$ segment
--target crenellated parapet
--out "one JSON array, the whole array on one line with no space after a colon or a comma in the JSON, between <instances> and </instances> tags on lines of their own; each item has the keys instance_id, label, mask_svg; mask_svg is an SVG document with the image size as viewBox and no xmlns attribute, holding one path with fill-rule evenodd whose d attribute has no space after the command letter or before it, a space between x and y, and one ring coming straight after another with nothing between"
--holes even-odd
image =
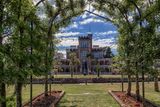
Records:
<instances>
[{"instance_id":1,"label":"crenellated parapet","mask_svg":"<svg viewBox=\"0 0 160 107\"><path fill-rule=\"evenodd\" d=\"M81 40L92 40L92 34L88 34L87 36L79 36L78 39Z\"/></svg>"}]
</instances>

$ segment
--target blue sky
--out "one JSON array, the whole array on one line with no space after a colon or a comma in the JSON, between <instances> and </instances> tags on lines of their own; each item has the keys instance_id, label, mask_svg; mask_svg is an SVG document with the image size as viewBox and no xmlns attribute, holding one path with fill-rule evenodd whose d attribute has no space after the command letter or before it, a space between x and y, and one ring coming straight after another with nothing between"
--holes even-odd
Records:
<instances>
[{"instance_id":1,"label":"blue sky","mask_svg":"<svg viewBox=\"0 0 160 107\"><path fill-rule=\"evenodd\" d=\"M111 47L113 53L116 54L117 52L117 36L118 34L117 29L112 23L104 21L105 20L101 18L92 14L86 12L81 15L72 19L72 23L67 27L66 28L62 28L59 33L56 34L56 35L60 40L61 41L57 46L59 50L59 52L62 52L65 56L65 49L69 47L71 45L77 45L78 43L78 36L84 36L88 34L89 32L93 34L93 45L98 45L102 47L109 46ZM89 10L95 13L99 14L103 16L105 16L105 14L97 11L92 8Z\"/></svg>"},{"instance_id":2,"label":"blue sky","mask_svg":"<svg viewBox=\"0 0 160 107\"><path fill-rule=\"evenodd\" d=\"M65 56L66 52L66 48L69 48L71 44L72 45L78 45L78 36L85 36L89 33L92 33L93 35L93 45L98 45L101 47L110 46L112 50L112 51L115 55L117 52L117 36L118 34L117 29L112 23L108 22L107 22L103 19L99 17L89 13L85 12L79 16L72 19L72 23L67 27L65 28L61 28L60 32L56 34L56 37L60 39L60 43L57 45L58 49L58 51L64 54ZM107 15L103 13L96 10L91 6L87 5L85 9L95 13L101 15L105 17ZM39 13L41 18L45 18L45 16L43 13L43 5L40 9ZM52 4L54 4L53 1L49 0ZM35 3L40 0L34 0Z\"/></svg>"}]
</instances>

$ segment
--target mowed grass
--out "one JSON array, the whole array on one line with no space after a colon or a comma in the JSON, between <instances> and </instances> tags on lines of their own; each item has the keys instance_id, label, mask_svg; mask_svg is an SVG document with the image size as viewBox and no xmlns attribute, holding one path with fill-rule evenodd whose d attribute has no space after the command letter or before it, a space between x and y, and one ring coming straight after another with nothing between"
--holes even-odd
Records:
<instances>
[{"instance_id":1,"label":"mowed grass","mask_svg":"<svg viewBox=\"0 0 160 107\"><path fill-rule=\"evenodd\" d=\"M107 84L87 84L89 85L81 84L74 84L76 85L68 84L70 85L66 85L59 87L60 91L61 89L64 90L65 90L66 94L65 95L60 102L58 106L59 107L119 107L119 106L113 98L108 94L107 89Z\"/></svg>"},{"instance_id":2,"label":"mowed grass","mask_svg":"<svg viewBox=\"0 0 160 107\"><path fill-rule=\"evenodd\" d=\"M121 90L121 84L119 83L109 84L111 83L106 83L102 84L87 84L89 85L81 84L66 84L60 85L58 84L54 85L53 83L52 88L52 90L63 90L65 91L65 95L64 96L61 100L58 105L58 107L119 107L119 106L115 100L108 94L108 90L112 90L119 91ZM154 92L154 84L152 83L146 83L145 86L146 94L146 98L160 105L160 92ZM35 96L43 92L44 90L44 85L33 85L33 96ZM23 102L25 102L29 100L29 85L26 85L23 89ZM11 95L13 91L13 87L11 85L7 90L8 95ZM135 83L133 83L132 89L134 93L135 91ZM125 83L124 85L126 91L127 84Z\"/></svg>"}]
</instances>

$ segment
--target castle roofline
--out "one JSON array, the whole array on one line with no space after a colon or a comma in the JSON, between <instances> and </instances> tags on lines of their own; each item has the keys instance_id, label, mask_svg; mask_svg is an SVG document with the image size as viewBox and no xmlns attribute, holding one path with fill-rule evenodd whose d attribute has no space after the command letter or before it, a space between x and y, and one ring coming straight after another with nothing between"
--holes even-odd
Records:
<instances>
[{"instance_id":1,"label":"castle roofline","mask_svg":"<svg viewBox=\"0 0 160 107\"><path fill-rule=\"evenodd\" d=\"M87 36L79 36L79 39L84 39L82 40L87 39L92 39L92 34L88 34Z\"/></svg>"}]
</instances>

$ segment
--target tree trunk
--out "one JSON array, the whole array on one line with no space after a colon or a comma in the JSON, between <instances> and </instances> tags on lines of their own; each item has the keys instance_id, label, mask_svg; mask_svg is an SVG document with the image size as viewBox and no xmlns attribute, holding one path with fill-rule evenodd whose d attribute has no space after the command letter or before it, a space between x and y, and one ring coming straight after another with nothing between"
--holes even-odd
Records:
<instances>
[{"instance_id":1,"label":"tree trunk","mask_svg":"<svg viewBox=\"0 0 160 107\"><path fill-rule=\"evenodd\" d=\"M157 92L159 92L159 89L158 78L159 77L155 76L154 81L154 90Z\"/></svg>"},{"instance_id":2,"label":"tree trunk","mask_svg":"<svg viewBox=\"0 0 160 107\"><path fill-rule=\"evenodd\" d=\"M100 77L100 72L99 70L97 74L98 78Z\"/></svg>"},{"instance_id":3,"label":"tree trunk","mask_svg":"<svg viewBox=\"0 0 160 107\"><path fill-rule=\"evenodd\" d=\"M6 107L6 88L5 83L1 83L0 86L0 96L2 97L2 101L0 101L1 103L0 102L0 107Z\"/></svg>"},{"instance_id":4,"label":"tree trunk","mask_svg":"<svg viewBox=\"0 0 160 107\"><path fill-rule=\"evenodd\" d=\"M48 74L46 74L45 79L45 93L44 91L46 97L47 95L48 97Z\"/></svg>"},{"instance_id":5,"label":"tree trunk","mask_svg":"<svg viewBox=\"0 0 160 107\"><path fill-rule=\"evenodd\" d=\"M16 107L22 107L22 83L18 81L16 84Z\"/></svg>"},{"instance_id":6,"label":"tree trunk","mask_svg":"<svg viewBox=\"0 0 160 107\"><path fill-rule=\"evenodd\" d=\"M0 107L6 107L6 88L5 83L1 82L0 85L0 97L2 97L2 102L0 98ZM3 61L1 65L0 66L3 74L4 70L4 64ZM2 45L2 38L0 38L0 42L1 44L0 45Z\"/></svg>"},{"instance_id":7,"label":"tree trunk","mask_svg":"<svg viewBox=\"0 0 160 107\"><path fill-rule=\"evenodd\" d=\"M139 78L138 71L136 71L136 100L139 101L140 100L140 96L139 83Z\"/></svg>"},{"instance_id":8,"label":"tree trunk","mask_svg":"<svg viewBox=\"0 0 160 107\"><path fill-rule=\"evenodd\" d=\"M32 81L33 77L32 79L32 75L31 73L30 80L30 107L32 107L32 100L33 94L32 96L33 92L32 93L33 90L32 85L33 87ZM33 54L33 45L32 47L33 41L33 36L31 32L30 39L31 51L30 55L31 53L31 57ZM31 20L31 31L33 31L33 22ZM31 64L30 68L33 69L32 58L31 59Z\"/></svg>"},{"instance_id":9,"label":"tree trunk","mask_svg":"<svg viewBox=\"0 0 160 107\"><path fill-rule=\"evenodd\" d=\"M73 71L71 71L71 78L73 78Z\"/></svg>"},{"instance_id":10,"label":"tree trunk","mask_svg":"<svg viewBox=\"0 0 160 107\"><path fill-rule=\"evenodd\" d=\"M0 0L0 44L2 47L3 43L2 45L3 39L2 35L3 31L3 17L4 17L3 13L4 9L3 0ZM0 99L0 107L6 107L6 100L5 102L6 98L6 90L5 83L0 83L0 96L3 98L2 102ZM2 63L0 66L2 70L3 73L4 69L3 71L4 66L2 61L1 63Z\"/></svg>"},{"instance_id":11,"label":"tree trunk","mask_svg":"<svg viewBox=\"0 0 160 107\"><path fill-rule=\"evenodd\" d=\"M121 73L121 83L122 93L124 90L124 79L123 81L124 77L123 73Z\"/></svg>"},{"instance_id":12,"label":"tree trunk","mask_svg":"<svg viewBox=\"0 0 160 107\"><path fill-rule=\"evenodd\" d=\"M22 88L23 84L21 80L19 78L20 78L22 77L18 77L18 78L16 82L16 87L15 85L16 89L16 107L22 107ZM22 54L23 50L23 43L22 45L23 41L23 36L24 30L21 26L17 25L17 26L19 30L19 50ZM16 5L18 5L18 12L17 17L18 15L18 20L20 20L21 12L21 7L22 5L21 0L18 1L20 2ZM23 67L23 65L22 64L23 62L20 56L20 61L18 61L19 65L18 69L19 68L20 71Z\"/></svg>"},{"instance_id":13,"label":"tree trunk","mask_svg":"<svg viewBox=\"0 0 160 107\"><path fill-rule=\"evenodd\" d=\"M140 99L140 93L139 84L139 80L138 67L138 62L135 63L136 69L136 81L135 79L136 83L136 100L139 101Z\"/></svg>"},{"instance_id":14,"label":"tree trunk","mask_svg":"<svg viewBox=\"0 0 160 107\"><path fill-rule=\"evenodd\" d=\"M73 78L73 71L72 64L70 70L71 74L71 78Z\"/></svg>"},{"instance_id":15,"label":"tree trunk","mask_svg":"<svg viewBox=\"0 0 160 107\"><path fill-rule=\"evenodd\" d=\"M150 78L148 74L147 79L149 85L150 82Z\"/></svg>"},{"instance_id":16,"label":"tree trunk","mask_svg":"<svg viewBox=\"0 0 160 107\"><path fill-rule=\"evenodd\" d=\"M131 81L131 74L128 74L128 86L127 91L127 95L131 96L131 84L132 86Z\"/></svg>"},{"instance_id":17,"label":"tree trunk","mask_svg":"<svg viewBox=\"0 0 160 107\"><path fill-rule=\"evenodd\" d=\"M52 77L50 73L50 77L49 86L50 95L51 95L52 87L52 81L51 83Z\"/></svg>"},{"instance_id":18,"label":"tree trunk","mask_svg":"<svg viewBox=\"0 0 160 107\"><path fill-rule=\"evenodd\" d=\"M30 107L32 107L32 97L33 91L32 93L33 90L32 85L33 87L32 82L32 74L30 77Z\"/></svg>"},{"instance_id":19,"label":"tree trunk","mask_svg":"<svg viewBox=\"0 0 160 107\"><path fill-rule=\"evenodd\" d=\"M144 107L145 107L145 87L144 78L145 80L144 75L144 71L142 67L142 102Z\"/></svg>"}]
</instances>

